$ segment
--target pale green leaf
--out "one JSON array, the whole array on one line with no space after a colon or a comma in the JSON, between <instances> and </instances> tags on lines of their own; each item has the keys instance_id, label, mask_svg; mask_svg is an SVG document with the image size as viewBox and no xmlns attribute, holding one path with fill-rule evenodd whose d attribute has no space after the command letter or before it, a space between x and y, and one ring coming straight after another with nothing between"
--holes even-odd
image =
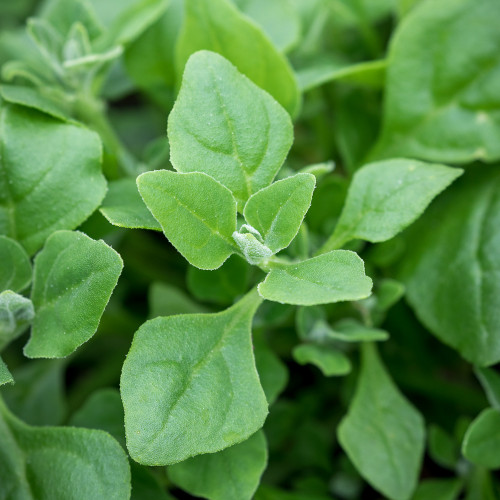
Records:
<instances>
[{"instance_id":1,"label":"pale green leaf","mask_svg":"<svg viewBox=\"0 0 500 500\"><path fill-rule=\"evenodd\" d=\"M442 341L458 350L465 358L477 365L485 366L500 362L500 232L500 170L496 167L485 167L470 170L432 205L429 210L410 230L406 243L406 250L400 275L407 288L407 299L422 323Z\"/></svg>"},{"instance_id":2,"label":"pale green leaf","mask_svg":"<svg viewBox=\"0 0 500 500\"><path fill-rule=\"evenodd\" d=\"M411 500L456 500L459 496L463 488L463 482L459 479L429 479L421 482L418 486Z\"/></svg>"},{"instance_id":3,"label":"pale green leaf","mask_svg":"<svg viewBox=\"0 0 500 500\"><path fill-rule=\"evenodd\" d=\"M205 173L197 172L183 174L165 170L142 173L137 180L139 191L148 208L160 224L165 235L178 251L193 265L202 269L217 269L237 249L231 237L236 228L236 201L228 189Z\"/></svg>"},{"instance_id":4,"label":"pale green leaf","mask_svg":"<svg viewBox=\"0 0 500 500\"><path fill-rule=\"evenodd\" d=\"M241 207L252 194L270 184L281 166L293 141L292 125L289 116L273 98L241 74L232 64L216 53L203 51L192 55L186 66L179 95L168 121L168 133L171 150L171 161L176 170L183 172L205 172L231 190Z\"/></svg>"},{"instance_id":5,"label":"pale green leaf","mask_svg":"<svg viewBox=\"0 0 500 500\"><path fill-rule=\"evenodd\" d=\"M293 72L287 60L275 47L259 27L245 16L228 0L185 0L185 18L177 44L177 68L180 75L190 55L200 50L209 50L220 53L257 85L269 93L292 115L297 114L300 103L300 96Z\"/></svg>"},{"instance_id":6,"label":"pale green leaf","mask_svg":"<svg viewBox=\"0 0 500 500\"><path fill-rule=\"evenodd\" d=\"M44 248L35 258L32 298L36 313L32 328L31 338L24 349L25 355L32 358L45 357L64 357L70 354L96 332L100 319L123 268L123 262L116 252L102 241L95 241L82 233L67 231L57 231L49 238Z\"/></svg>"},{"instance_id":7,"label":"pale green leaf","mask_svg":"<svg viewBox=\"0 0 500 500\"><path fill-rule=\"evenodd\" d=\"M462 451L465 457L470 461L478 465L481 465L490 469L496 469L500 468L500 412L496 409L492 408L488 408L481 413L470 425L465 435L462 445Z\"/></svg>"},{"instance_id":8,"label":"pale green leaf","mask_svg":"<svg viewBox=\"0 0 500 500\"><path fill-rule=\"evenodd\" d=\"M22 246L14 240L5 236L0 235L0 260L1 264L0 271L0 291L7 290L11 290L17 292L24 290L31 282L32 276L32 270L29 258Z\"/></svg>"},{"instance_id":9,"label":"pale green leaf","mask_svg":"<svg viewBox=\"0 0 500 500\"><path fill-rule=\"evenodd\" d=\"M392 40L389 53L383 130L377 146L372 154L374 158L404 156L437 162L466 163L477 159L491 161L500 159L500 94L498 90L500 83L500 55L497 48L500 43L500 32L497 21L500 16L500 3L496 0L449 0L437 2L428 0L422 2L401 22Z\"/></svg>"},{"instance_id":10,"label":"pale green leaf","mask_svg":"<svg viewBox=\"0 0 500 500\"><path fill-rule=\"evenodd\" d=\"M460 169L452 168L441 165L424 163L413 160L398 159L384 161L368 164L356 172L350 186L345 204L334 232L321 251L327 251L341 246L352 239L362 239L372 242L380 242L392 238L419 217L432 200L436 196L464 172Z\"/></svg>"},{"instance_id":11,"label":"pale green leaf","mask_svg":"<svg viewBox=\"0 0 500 500\"><path fill-rule=\"evenodd\" d=\"M345 250L337 250L298 263L282 264L276 264L264 281L258 287L259 292L265 299L284 303L300 305L311 305L362 299L370 294L372 286L372 280L365 275L363 262L356 253Z\"/></svg>"},{"instance_id":12,"label":"pale green leaf","mask_svg":"<svg viewBox=\"0 0 500 500\"><path fill-rule=\"evenodd\" d=\"M116 226L128 228L140 228L161 231L161 226L148 209L144 203L140 195L135 180L128 178L110 182L108 186L108 191L102 203L100 211L109 222Z\"/></svg>"},{"instance_id":13,"label":"pale green leaf","mask_svg":"<svg viewBox=\"0 0 500 500\"><path fill-rule=\"evenodd\" d=\"M500 374L492 369L487 368L475 367L474 371L484 390L491 406L499 410L500 410Z\"/></svg>"},{"instance_id":14,"label":"pale green leaf","mask_svg":"<svg viewBox=\"0 0 500 500\"><path fill-rule=\"evenodd\" d=\"M313 174L300 173L276 182L262 189L251 196L245 205L243 213L248 224L258 231L265 245L274 253L287 247L296 235L304 217L311 203L312 195L315 185L315 178Z\"/></svg>"},{"instance_id":15,"label":"pale green leaf","mask_svg":"<svg viewBox=\"0 0 500 500\"><path fill-rule=\"evenodd\" d=\"M253 315L261 300L254 290L228 310L215 314L192 314L153 319L145 323L137 332L123 367L121 379L121 393L124 404L127 446L132 458L140 463L151 465L164 465L179 462L196 455L216 452L245 440L262 426L267 413L267 402L258 378L252 351L250 328Z\"/></svg>"},{"instance_id":16,"label":"pale green leaf","mask_svg":"<svg viewBox=\"0 0 500 500\"><path fill-rule=\"evenodd\" d=\"M343 375L348 374L351 370L351 364L348 358L340 351L334 348L322 345L310 344L302 344L294 348L292 353L295 360L301 365L312 364L318 367L325 376Z\"/></svg>"},{"instance_id":17,"label":"pale green leaf","mask_svg":"<svg viewBox=\"0 0 500 500\"><path fill-rule=\"evenodd\" d=\"M5 384L10 384L14 383L14 380L6 365L0 357L0 386L4 385Z\"/></svg>"},{"instance_id":18,"label":"pale green leaf","mask_svg":"<svg viewBox=\"0 0 500 500\"><path fill-rule=\"evenodd\" d=\"M247 440L218 452L196 456L185 461L168 467L168 476L172 482L192 495L213 500L251 500L259 484L261 476L267 464L267 445L264 433L259 431Z\"/></svg>"},{"instance_id":19,"label":"pale green leaf","mask_svg":"<svg viewBox=\"0 0 500 500\"><path fill-rule=\"evenodd\" d=\"M94 500L104 498L108 500L126 500L130 498L130 470L127 457L117 442L108 434L102 431L67 427L32 427L25 424L12 415L0 400L0 440L2 444L0 451L0 481L2 493L6 493L8 498L28 500L48 499L83 500Z\"/></svg>"},{"instance_id":20,"label":"pale green leaf","mask_svg":"<svg viewBox=\"0 0 500 500\"><path fill-rule=\"evenodd\" d=\"M0 232L20 242L30 255L36 252L52 232L58 229L73 229L83 222L99 205L105 195L106 182L101 172L101 148L98 135L82 127L62 122L26 108L9 106L0 109L0 142L2 149L0 166Z\"/></svg>"},{"instance_id":21,"label":"pale green leaf","mask_svg":"<svg viewBox=\"0 0 500 500\"><path fill-rule=\"evenodd\" d=\"M424 450L425 438L424 422L420 414L399 391L385 370L373 345L366 343L363 347L362 367L356 391L348 412L338 428L338 436L340 444L362 476L375 488L391 500L406 500L410 498L416 486Z\"/></svg>"},{"instance_id":22,"label":"pale green leaf","mask_svg":"<svg viewBox=\"0 0 500 500\"><path fill-rule=\"evenodd\" d=\"M361 342L384 341L388 339L389 335L387 331L377 328L367 326L353 319L345 319L335 324L333 329L328 336L333 339L341 340L345 342Z\"/></svg>"},{"instance_id":23,"label":"pale green leaf","mask_svg":"<svg viewBox=\"0 0 500 500\"><path fill-rule=\"evenodd\" d=\"M23 333L31 323L34 317L35 313L31 300L9 290L0 293L0 351L13 340Z\"/></svg>"}]
</instances>

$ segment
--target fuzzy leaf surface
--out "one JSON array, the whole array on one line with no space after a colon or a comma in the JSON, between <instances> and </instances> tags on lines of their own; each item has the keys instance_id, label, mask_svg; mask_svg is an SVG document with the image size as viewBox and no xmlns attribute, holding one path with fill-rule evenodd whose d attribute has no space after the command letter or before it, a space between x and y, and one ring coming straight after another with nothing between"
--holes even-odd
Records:
<instances>
[{"instance_id":1,"label":"fuzzy leaf surface","mask_svg":"<svg viewBox=\"0 0 500 500\"><path fill-rule=\"evenodd\" d=\"M0 293L0 351L13 340L24 332L34 318L34 309L31 300L10 290L7 290Z\"/></svg>"},{"instance_id":2,"label":"fuzzy leaf surface","mask_svg":"<svg viewBox=\"0 0 500 500\"><path fill-rule=\"evenodd\" d=\"M344 375L351 371L351 364L348 358L341 352L331 347L313 344L302 344L295 347L292 354L295 360L301 365L312 364L318 367L325 376Z\"/></svg>"},{"instance_id":3,"label":"fuzzy leaf surface","mask_svg":"<svg viewBox=\"0 0 500 500\"><path fill-rule=\"evenodd\" d=\"M31 264L28 256L22 246L14 240L5 236L0 235L0 261L2 264L0 268L0 291L7 290L11 290L17 292L24 290L31 282L32 274Z\"/></svg>"}]
</instances>

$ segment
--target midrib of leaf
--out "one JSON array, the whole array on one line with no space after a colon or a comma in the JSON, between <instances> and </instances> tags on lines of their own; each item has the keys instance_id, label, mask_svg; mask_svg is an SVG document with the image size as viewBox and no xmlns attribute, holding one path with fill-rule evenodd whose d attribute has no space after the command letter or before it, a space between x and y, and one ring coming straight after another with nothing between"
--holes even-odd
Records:
<instances>
[{"instance_id":1,"label":"midrib of leaf","mask_svg":"<svg viewBox=\"0 0 500 500\"><path fill-rule=\"evenodd\" d=\"M254 312L263 300L260 296L254 297L254 292L253 290L232 307L238 307L241 311L234 315L230 322L224 326L221 336L216 342L205 357L204 357L193 366L181 390L169 409L165 420L160 429L156 431L154 436L142 450L142 452L146 452L151 449L160 436L164 432L173 413L181 400L191 385L194 378L216 354L219 354L229 333L232 329L246 314ZM248 306L250 311L243 307L243 302L253 298L255 301ZM215 314L220 318L229 313L231 309L218 313ZM227 367L227 362L223 355L222 357ZM227 417L227 411L225 417Z\"/></svg>"},{"instance_id":2,"label":"midrib of leaf","mask_svg":"<svg viewBox=\"0 0 500 500\"><path fill-rule=\"evenodd\" d=\"M10 183L6 165L5 164L5 146L6 134L5 132L6 108L1 106L0 115L0 171L3 175L5 181L7 202L5 207L8 213L11 234L13 238L17 240L18 232L15 217L15 206L12 193L8 183Z\"/></svg>"}]
</instances>

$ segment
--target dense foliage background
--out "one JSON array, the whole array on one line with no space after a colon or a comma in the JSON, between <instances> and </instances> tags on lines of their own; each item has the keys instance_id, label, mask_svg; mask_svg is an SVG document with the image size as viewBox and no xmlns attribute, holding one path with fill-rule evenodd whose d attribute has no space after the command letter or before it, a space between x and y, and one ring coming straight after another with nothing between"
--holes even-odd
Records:
<instances>
[{"instance_id":1,"label":"dense foliage background","mask_svg":"<svg viewBox=\"0 0 500 500\"><path fill-rule=\"evenodd\" d=\"M0 323L0 499L129 498L134 500L204 497L214 500L346 500L378 498L428 500L494 500L500 493L494 471L500 467L500 377L494 366L500 359L500 136L500 2L494 0L288 0L3 0L0 5L0 292ZM190 229L180 221L175 235L163 227L161 197L155 199L152 170L206 171L213 164L182 135L187 122L194 123L199 136L220 133L207 112L211 98L206 67L211 66L233 94L249 157L270 126L277 145L273 166L282 180L300 171L302 180L317 185L295 239L276 246L280 258L303 261L319 253L342 248L358 252L373 283L373 294L365 299L360 269L345 279L351 294L322 300L292 297L281 290L260 288L266 299L260 306L250 291L270 270L241 243L243 250L216 265L180 249ZM263 429L241 443L216 453L198 455L197 428L178 431L195 434L193 451L174 444L167 458L157 458L171 444L159 443L157 455L147 452L134 432L149 432L140 408L149 395L165 389L166 379L141 381L141 366L133 355L161 321L142 328L120 378L135 332L151 318L227 311L219 326L192 319L192 329L202 336L231 324L252 322L253 350L260 379L247 377L261 391L259 400L234 418L234 426L270 405ZM206 191L206 176L191 176L205 204L218 208L228 190ZM251 106L265 102L272 126ZM288 152L287 112L293 122L293 144ZM248 196L232 188L240 211ZM167 139L167 121L181 88L184 93L170 119ZM242 363L232 367L243 376L253 368ZM129 415L126 445L122 397ZM85 286L68 295L68 290L89 275ZM201 49L217 53L225 59L212 55L190 56ZM188 59L192 72L181 82ZM219 390L208 384L204 392Z\"/></svg>"}]
</instances>

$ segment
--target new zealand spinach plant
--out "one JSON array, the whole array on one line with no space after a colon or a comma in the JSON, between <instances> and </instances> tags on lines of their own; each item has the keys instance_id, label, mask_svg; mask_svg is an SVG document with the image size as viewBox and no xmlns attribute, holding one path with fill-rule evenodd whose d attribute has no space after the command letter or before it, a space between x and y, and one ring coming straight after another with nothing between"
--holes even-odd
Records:
<instances>
[{"instance_id":1,"label":"new zealand spinach plant","mask_svg":"<svg viewBox=\"0 0 500 500\"><path fill-rule=\"evenodd\" d=\"M494 500L500 498L500 484L492 472L500 467L500 357L500 9L498 0L114 0L23 0L0 5L0 500L162 500L200 497L212 500L347 500L387 498L391 500Z\"/></svg>"}]
</instances>

